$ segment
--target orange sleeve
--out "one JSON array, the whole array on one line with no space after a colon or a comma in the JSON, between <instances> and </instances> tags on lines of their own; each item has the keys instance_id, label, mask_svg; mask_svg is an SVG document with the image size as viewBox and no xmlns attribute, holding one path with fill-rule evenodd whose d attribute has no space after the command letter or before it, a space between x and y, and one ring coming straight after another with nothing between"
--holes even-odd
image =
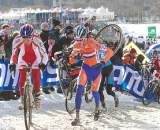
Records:
<instances>
[{"instance_id":1,"label":"orange sleeve","mask_svg":"<svg viewBox=\"0 0 160 130\"><path fill-rule=\"evenodd\" d=\"M70 57L69 59L69 63L72 65L73 64L75 64L76 60L74 57Z\"/></svg>"},{"instance_id":2,"label":"orange sleeve","mask_svg":"<svg viewBox=\"0 0 160 130\"><path fill-rule=\"evenodd\" d=\"M80 47L80 43L76 42L73 44L73 50L70 56L69 61L70 64L75 64L76 60L75 57L79 52Z\"/></svg>"},{"instance_id":3,"label":"orange sleeve","mask_svg":"<svg viewBox=\"0 0 160 130\"><path fill-rule=\"evenodd\" d=\"M107 52L107 54L106 57L102 60L106 63L113 55L113 51L109 48L107 48L106 50Z\"/></svg>"},{"instance_id":4,"label":"orange sleeve","mask_svg":"<svg viewBox=\"0 0 160 130\"><path fill-rule=\"evenodd\" d=\"M130 64L130 58L128 54L124 56L122 63L125 64Z\"/></svg>"}]
</instances>

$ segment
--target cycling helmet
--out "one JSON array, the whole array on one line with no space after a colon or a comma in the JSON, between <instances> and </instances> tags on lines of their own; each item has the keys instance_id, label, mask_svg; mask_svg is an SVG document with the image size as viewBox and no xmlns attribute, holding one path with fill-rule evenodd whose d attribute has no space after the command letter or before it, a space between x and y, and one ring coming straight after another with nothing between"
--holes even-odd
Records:
<instances>
[{"instance_id":1,"label":"cycling helmet","mask_svg":"<svg viewBox=\"0 0 160 130\"><path fill-rule=\"evenodd\" d=\"M76 29L76 38L86 38L88 34L88 31L85 26L79 25Z\"/></svg>"},{"instance_id":2,"label":"cycling helmet","mask_svg":"<svg viewBox=\"0 0 160 130\"><path fill-rule=\"evenodd\" d=\"M69 25L65 27L66 31L68 29L72 29L73 31L73 27L70 25Z\"/></svg>"},{"instance_id":3,"label":"cycling helmet","mask_svg":"<svg viewBox=\"0 0 160 130\"><path fill-rule=\"evenodd\" d=\"M153 53L154 56L156 54L157 56L158 52L157 50L154 50Z\"/></svg>"},{"instance_id":4,"label":"cycling helmet","mask_svg":"<svg viewBox=\"0 0 160 130\"><path fill-rule=\"evenodd\" d=\"M26 38L32 35L33 33L33 26L30 24L26 24L22 26L20 30L20 35L24 38Z\"/></svg>"},{"instance_id":5,"label":"cycling helmet","mask_svg":"<svg viewBox=\"0 0 160 130\"><path fill-rule=\"evenodd\" d=\"M65 33L66 35L73 34L74 33L73 28L72 26L67 26L65 29Z\"/></svg>"},{"instance_id":6,"label":"cycling helmet","mask_svg":"<svg viewBox=\"0 0 160 130\"><path fill-rule=\"evenodd\" d=\"M52 17L50 18L49 18L48 22L52 24L53 26L57 26L60 25L60 21L56 19L58 18L56 18Z\"/></svg>"},{"instance_id":7,"label":"cycling helmet","mask_svg":"<svg viewBox=\"0 0 160 130\"><path fill-rule=\"evenodd\" d=\"M46 32L49 28L49 26L47 22L43 22L41 25L41 30L46 30Z\"/></svg>"}]
</instances>

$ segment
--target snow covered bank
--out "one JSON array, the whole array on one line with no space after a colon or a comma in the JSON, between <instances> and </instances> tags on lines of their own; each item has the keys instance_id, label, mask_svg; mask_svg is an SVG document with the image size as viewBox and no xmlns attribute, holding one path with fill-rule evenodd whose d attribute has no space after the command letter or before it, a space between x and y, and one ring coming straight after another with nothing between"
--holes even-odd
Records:
<instances>
[{"instance_id":1,"label":"snow covered bank","mask_svg":"<svg viewBox=\"0 0 160 130\"><path fill-rule=\"evenodd\" d=\"M33 118L33 126L31 130L118 130L120 129L125 130L130 129L130 130L134 129L139 130L156 130L160 129L160 106L156 103L154 103L148 106L147 107L143 106L141 102L136 102L133 97L128 96L124 95L120 95L120 105L118 108L114 108L114 103L112 98L111 97L107 97L107 107L106 111L102 112L102 113L99 120L95 122L93 119L92 113L94 108L92 104L87 104L83 102L81 114L80 119L81 117L81 126L74 127L70 125L73 118L74 120L75 114L71 116L65 111L64 100L63 96L58 94L53 94L47 95L43 94L41 98L42 99L41 108L39 112L34 111ZM0 130L25 130L25 127L23 117L23 111L19 111L17 105L18 107L19 101L17 100L13 100L9 101L0 101Z\"/></svg>"}]
</instances>

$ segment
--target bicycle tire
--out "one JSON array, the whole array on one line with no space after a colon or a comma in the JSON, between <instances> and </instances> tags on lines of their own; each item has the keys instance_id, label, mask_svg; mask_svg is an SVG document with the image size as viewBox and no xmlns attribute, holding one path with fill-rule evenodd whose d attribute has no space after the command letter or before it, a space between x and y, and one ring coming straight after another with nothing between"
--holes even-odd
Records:
<instances>
[{"instance_id":1,"label":"bicycle tire","mask_svg":"<svg viewBox=\"0 0 160 130\"><path fill-rule=\"evenodd\" d=\"M160 103L160 96L157 96L157 101L159 105Z\"/></svg>"},{"instance_id":2,"label":"bicycle tire","mask_svg":"<svg viewBox=\"0 0 160 130\"><path fill-rule=\"evenodd\" d=\"M147 82L148 84L150 80L151 80L150 73L148 69L142 69L141 72L143 82L145 79Z\"/></svg>"},{"instance_id":3,"label":"bicycle tire","mask_svg":"<svg viewBox=\"0 0 160 130\"><path fill-rule=\"evenodd\" d=\"M84 95L86 103L91 103L93 99L93 96L90 97L90 93L92 96L91 87L92 86L87 85L86 89L85 87L85 91Z\"/></svg>"},{"instance_id":4,"label":"bicycle tire","mask_svg":"<svg viewBox=\"0 0 160 130\"><path fill-rule=\"evenodd\" d=\"M148 105L154 100L155 100L156 90L158 83L156 80L154 80L150 82L145 89L142 100L143 105L147 106Z\"/></svg>"},{"instance_id":5,"label":"bicycle tire","mask_svg":"<svg viewBox=\"0 0 160 130\"><path fill-rule=\"evenodd\" d=\"M63 75L64 67L67 74L68 73L68 69L66 64L61 61L59 64L58 69L58 74L60 82L60 86L62 91L65 97L66 95L67 97L67 94L64 90L67 88L69 88L69 86L70 85L66 86L63 84L68 81L68 83L70 83L71 79L71 78L68 74L67 77L68 75L67 79L63 79Z\"/></svg>"},{"instance_id":6,"label":"bicycle tire","mask_svg":"<svg viewBox=\"0 0 160 130\"><path fill-rule=\"evenodd\" d=\"M160 87L158 87L157 90L157 101L159 105L160 103Z\"/></svg>"},{"instance_id":7,"label":"bicycle tire","mask_svg":"<svg viewBox=\"0 0 160 130\"><path fill-rule=\"evenodd\" d=\"M28 85L27 84L24 88L24 118L26 130L30 130L30 127L32 123L32 98L31 100L32 97L31 96L32 92L30 92L30 86Z\"/></svg>"},{"instance_id":8,"label":"bicycle tire","mask_svg":"<svg viewBox=\"0 0 160 130\"><path fill-rule=\"evenodd\" d=\"M105 35L104 31L105 33L105 29L106 30L110 28L111 27L115 30L120 34L119 37L118 41L118 45L117 45L115 50L114 51L113 55L115 55L122 46L122 38L123 34L122 36L122 31L120 27L118 25L114 24L110 24L105 26L97 33L96 37L95 35L95 39L96 39L101 36L102 37L101 35ZM108 36L102 36L106 38Z\"/></svg>"},{"instance_id":9,"label":"bicycle tire","mask_svg":"<svg viewBox=\"0 0 160 130\"><path fill-rule=\"evenodd\" d=\"M76 102L72 101L72 99L75 100L75 98L73 99L73 96L76 92L76 81L78 80L75 79L71 81L70 86L68 89L66 98L65 99L65 105L66 111L70 114L72 114L74 112L75 108L75 103Z\"/></svg>"}]
</instances>

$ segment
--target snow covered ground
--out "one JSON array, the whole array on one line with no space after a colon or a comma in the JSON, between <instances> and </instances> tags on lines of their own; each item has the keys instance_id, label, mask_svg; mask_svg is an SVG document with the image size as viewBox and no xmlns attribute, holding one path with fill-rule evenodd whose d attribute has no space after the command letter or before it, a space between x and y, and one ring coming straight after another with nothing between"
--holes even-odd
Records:
<instances>
[{"instance_id":1,"label":"snow covered ground","mask_svg":"<svg viewBox=\"0 0 160 130\"><path fill-rule=\"evenodd\" d=\"M160 105L154 103L148 106L143 106L141 102L137 102L133 97L120 94L119 93L120 105L118 108L114 108L114 103L112 98L107 96L107 110L102 113L98 121L94 121L93 118L92 113L94 109L93 104L87 104L83 101L81 113L81 126L77 126L75 127L71 126L71 121L74 119L75 115L74 113L72 116L65 111L64 100L63 96L60 94L53 94L47 95L43 94L41 97L41 108L39 112L34 111L33 118L33 126L30 130L129 130L156 130L160 130ZM19 100L13 100L9 101L0 101L0 130L25 130L23 115L23 111L18 110Z\"/></svg>"}]
</instances>

